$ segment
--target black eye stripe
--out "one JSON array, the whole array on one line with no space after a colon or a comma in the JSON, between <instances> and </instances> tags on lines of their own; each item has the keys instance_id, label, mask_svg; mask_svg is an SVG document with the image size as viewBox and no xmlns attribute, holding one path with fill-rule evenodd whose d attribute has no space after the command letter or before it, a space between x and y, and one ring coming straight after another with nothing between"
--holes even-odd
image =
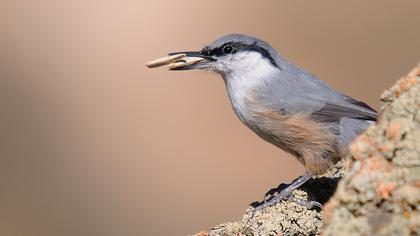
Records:
<instances>
[{"instance_id":1,"label":"black eye stripe","mask_svg":"<svg viewBox=\"0 0 420 236\"><path fill-rule=\"evenodd\" d=\"M264 48L260 46L253 44L255 45L249 45L246 49L246 51L252 51L260 53L262 56L263 57L270 61L270 63L274 66L278 68L280 68L277 64L276 62L269 52Z\"/></svg>"},{"instance_id":2,"label":"black eye stripe","mask_svg":"<svg viewBox=\"0 0 420 236\"><path fill-rule=\"evenodd\" d=\"M251 51L260 53L262 57L263 57L270 61L271 64L276 67L279 68L279 67L272 56L270 55L269 51L264 48L264 47L260 46L255 43L251 44L252 45L236 42L227 42L219 47L211 49L207 47L204 48L203 51L204 54L210 56L222 56L226 54L222 51L225 46L231 45L234 49L230 54L234 54L238 52L245 51Z\"/></svg>"}]
</instances>

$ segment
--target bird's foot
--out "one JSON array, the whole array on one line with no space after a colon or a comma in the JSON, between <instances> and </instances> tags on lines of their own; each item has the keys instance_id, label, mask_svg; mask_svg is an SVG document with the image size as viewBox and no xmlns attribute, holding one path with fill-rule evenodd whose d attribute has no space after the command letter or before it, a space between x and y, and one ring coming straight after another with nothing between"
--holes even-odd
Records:
<instances>
[{"instance_id":1,"label":"bird's foot","mask_svg":"<svg viewBox=\"0 0 420 236\"><path fill-rule=\"evenodd\" d=\"M278 194L267 199L267 194L264 198L264 200L262 204L258 206L257 206L253 209L252 218L257 211L263 210L268 207L272 206L282 201L283 200L287 200L290 198L293 191L286 191L287 189L288 188L284 189L279 193Z\"/></svg>"},{"instance_id":2,"label":"bird's foot","mask_svg":"<svg viewBox=\"0 0 420 236\"><path fill-rule=\"evenodd\" d=\"M314 201L305 200L297 198L292 195L293 191L300 187L304 183L312 177L306 173L305 175L301 176L296 179L286 187L279 190L283 185L281 185L276 189L272 189L265 194L264 201L259 205L254 207L252 211L251 216L248 221L254 217L256 212L263 210L268 207L275 205L283 200L287 200L292 201L300 205L307 207L308 209L312 209L313 207L317 207L322 210L322 204L318 202ZM267 199L267 196L271 195L271 197ZM277 192L276 196L274 194Z\"/></svg>"},{"instance_id":3,"label":"bird's foot","mask_svg":"<svg viewBox=\"0 0 420 236\"><path fill-rule=\"evenodd\" d=\"M318 207L316 208L321 209L323 208L322 204L316 201L305 200L303 199L297 198L291 195L288 199L289 200L298 204L304 206L308 209L313 209L311 208Z\"/></svg>"},{"instance_id":4,"label":"bird's foot","mask_svg":"<svg viewBox=\"0 0 420 236\"><path fill-rule=\"evenodd\" d=\"M249 217L248 222L255 216L256 212L261 211L262 211L268 207L273 206L282 201L290 201L305 207L308 209L312 209L315 207L319 209L320 209L324 208L322 204L316 201L312 201L299 198L296 197L291 194L293 193L283 192L279 193L279 194L268 199L264 199L263 203L261 205L257 206L253 209L250 218Z\"/></svg>"}]
</instances>

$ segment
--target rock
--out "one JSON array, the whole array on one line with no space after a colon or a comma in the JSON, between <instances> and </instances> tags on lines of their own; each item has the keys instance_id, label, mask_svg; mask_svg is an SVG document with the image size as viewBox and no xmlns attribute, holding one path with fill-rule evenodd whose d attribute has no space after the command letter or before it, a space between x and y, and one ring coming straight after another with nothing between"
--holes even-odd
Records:
<instances>
[{"instance_id":1,"label":"rock","mask_svg":"<svg viewBox=\"0 0 420 236\"><path fill-rule=\"evenodd\" d=\"M254 207L263 202L258 202L252 203L243 216L241 221L224 223L216 226L208 231L204 231L196 234L193 236L229 236L233 235L237 236L252 235L277 236L278 235L320 235L322 227L322 212L318 209L313 209L309 210L305 207L294 202L287 201L283 201L275 205L267 208L262 211L257 211L252 219L250 219ZM343 174L344 168L344 162L339 162L330 172L323 176L313 179L308 180L300 189L293 192L293 196L298 199L305 200L309 199L324 203L330 198L335 191L339 178ZM288 185L283 184L269 192L278 191Z\"/></svg>"},{"instance_id":2,"label":"rock","mask_svg":"<svg viewBox=\"0 0 420 236\"><path fill-rule=\"evenodd\" d=\"M382 112L376 125L370 127L350 145L350 154L347 159L348 167L344 177L339 183L337 191L324 208L324 235L420 235L420 97L420 64L405 77L401 79L390 89L384 92L381 97L382 104Z\"/></svg>"}]
</instances>

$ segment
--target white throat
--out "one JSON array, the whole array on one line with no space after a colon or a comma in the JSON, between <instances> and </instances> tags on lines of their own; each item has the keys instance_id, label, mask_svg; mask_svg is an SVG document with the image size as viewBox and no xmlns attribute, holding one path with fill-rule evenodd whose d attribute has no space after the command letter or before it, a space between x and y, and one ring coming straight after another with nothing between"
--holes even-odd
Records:
<instances>
[{"instance_id":1,"label":"white throat","mask_svg":"<svg viewBox=\"0 0 420 236\"><path fill-rule=\"evenodd\" d=\"M243 54L237 55L234 61L232 60L228 65L224 65L229 68L221 73L226 85L227 91L231 101L232 106L235 112L243 123L251 113L248 107L246 101L249 96L252 96L251 92L257 90L262 87L273 78L278 69L272 65L269 61L264 59L258 52L244 52Z\"/></svg>"}]
</instances>

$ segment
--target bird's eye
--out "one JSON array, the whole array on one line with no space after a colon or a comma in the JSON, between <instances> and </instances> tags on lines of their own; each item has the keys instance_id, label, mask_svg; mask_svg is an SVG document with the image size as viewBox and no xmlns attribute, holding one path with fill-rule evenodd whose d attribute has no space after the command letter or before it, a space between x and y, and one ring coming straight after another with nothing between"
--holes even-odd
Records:
<instances>
[{"instance_id":1,"label":"bird's eye","mask_svg":"<svg viewBox=\"0 0 420 236\"><path fill-rule=\"evenodd\" d=\"M224 54L228 54L233 52L234 49L232 45L227 45L223 47L222 50Z\"/></svg>"}]
</instances>

